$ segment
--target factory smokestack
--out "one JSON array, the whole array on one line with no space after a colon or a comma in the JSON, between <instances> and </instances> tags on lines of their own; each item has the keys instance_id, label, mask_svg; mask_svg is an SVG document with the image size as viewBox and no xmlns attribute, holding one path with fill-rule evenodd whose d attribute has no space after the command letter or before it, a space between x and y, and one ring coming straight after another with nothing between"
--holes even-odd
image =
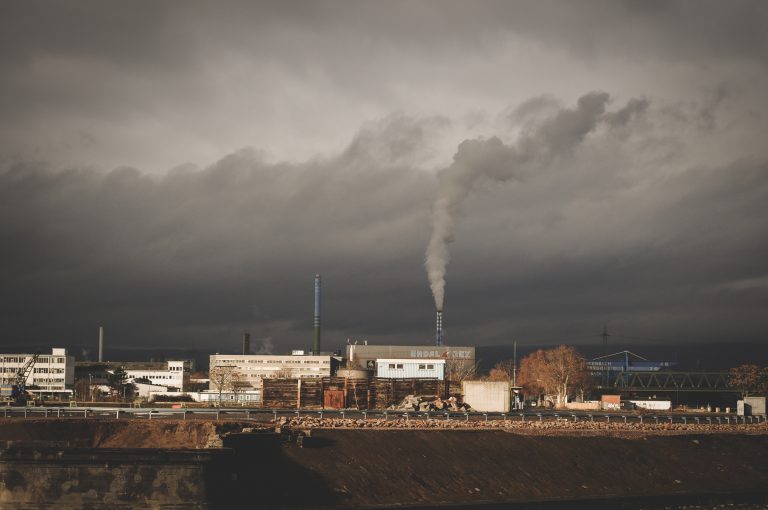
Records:
<instances>
[{"instance_id":1,"label":"factory smokestack","mask_svg":"<svg viewBox=\"0 0 768 510\"><path fill-rule=\"evenodd\" d=\"M99 362L103 362L103 358L104 338L104 330L103 326L99 326L99 330L98 353L98 360Z\"/></svg>"},{"instance_id":2,"label":"factory smokestack","mask_svg":"<svg viewBox=\"0 0 768 510\"><path fill-rule=\"evenodd\" d=\"M242 355L247 355L251 354L250 333L248 332L244 332L243 335Z\"/></svg>"},{"instance_id":3,"label":"factory smokestack","mask_svg":"<svg viewBox=\"0 0 768 510\"><path fill-rule=\"evenodd\" d=\"M321 348L321 278L320 274L315 274L314 285L314 318L313 323L314 325L313 354L320 354Z\"/></svg>"},{"instance_id":4,"label":"factory smokestack","mask_svg":"<svg viewBox=\"0 0 768 510\"><path fill-rule=\"evenodd\" d=\"M443 323L443 314L442 310L437 310L436 315L436 346L444 346Z\"/></svg>"}]
</instances>

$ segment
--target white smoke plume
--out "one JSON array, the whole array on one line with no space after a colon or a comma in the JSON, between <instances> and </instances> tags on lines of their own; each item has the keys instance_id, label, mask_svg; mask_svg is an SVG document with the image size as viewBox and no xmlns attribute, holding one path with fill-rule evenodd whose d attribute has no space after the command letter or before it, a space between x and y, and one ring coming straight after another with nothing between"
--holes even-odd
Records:
<instances>
[{"instance_id":1,"label":"white smoke plume","mask_svg":"<svg viewBox=\"0 0 768 510\"><path fill-rule=\"evenodd\" d=\"M254 354L273 354L274 349L274 345L271 336L261 338L257 338L254 345L256 348Z\"/></svg>"},{"instance_id":2,"label":"white smoke plume","mask_svg":"<svg viewBox=\"0 0 768 510\"><path fill-rule=\"evenodd\" d=\"M552 160L567 155L579 145L589 133L602 123L611 128L626 124L630 117L644 110L648 101L632 99L623 109L613 113L606 113L605 108L610 95L600 92L591 92L580 97L575 108L558 110L534 127L523 131L514 144L506 144L496 137L465 140L459 145L451 165L439 173L438 194L432 211L432 232L426 251L425 265L437 310L442 310L444 303L446 269L450 259L449 245L453 240L456 219L464 201L477 182L483 179L500 182L516 179L546 167Z\"/></svg>"}]
</instances>

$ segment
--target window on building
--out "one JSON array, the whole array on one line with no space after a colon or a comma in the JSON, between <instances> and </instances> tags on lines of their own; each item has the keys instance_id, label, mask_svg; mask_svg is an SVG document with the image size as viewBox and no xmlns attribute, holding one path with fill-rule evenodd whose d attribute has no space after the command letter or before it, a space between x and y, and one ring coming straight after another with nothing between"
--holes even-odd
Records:
<instances>
[{"instance_id":1,"label":"window on building","mask_svg":"<svg viewBox=\"0 0 768 510\"><path fill-rule=\"evenodd\" d=\"M419 364L418 366L419 370L424 370L426 367L426 365L424 364Z\"/></svg>"},{"instance_id":2,"label":"window on building","mask_svg":"<svg viewBox=\"0 0 768 510\"><path fill-rule=\"evenodd\" d=\"M433 370L434 368L434 364L428 364L427 367L428 370Z\"/></svg>"},{"instance_id":3,"label":"window on building","mask_svg":"<svg viewBox=\"0 0 768 510\"><path fill-rule=\"evenodd\" d=\"M403 369L403 364L397 364L396 367L398 369Z\"/></svg>"},{"instance_id":4,"label":"window on building","mask_svg":"<svg viewBox=\"0 0 768 510\"><path fill-rule=\"evenodd\" d=\"M388 368L391 369L395 369L395 364L389 364Z\"/></svg>"}]
</instances>

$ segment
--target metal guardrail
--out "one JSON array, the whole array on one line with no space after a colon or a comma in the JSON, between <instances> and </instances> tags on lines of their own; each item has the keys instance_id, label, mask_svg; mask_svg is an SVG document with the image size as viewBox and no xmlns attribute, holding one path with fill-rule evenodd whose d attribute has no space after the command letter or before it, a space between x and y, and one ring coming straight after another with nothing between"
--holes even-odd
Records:
<instances>
[{"instance_id":1,"label":"metal guardrail","mask_svg":"<svg viewBox=\"0 0 768 510\"><path fill-rule=\"evenodd\" d=\"M729 414L707 413L685 414L674 412L649 414L643 413L559 411L487 412L407 411L397 410L274 409L214 408L176 408L158 407L136 408L110 407L18 407L6 406L1 408L0 415L5 418L78 418L129 419L150 419L171 418L185 420L189 418L238 419L261 421L272 420L277 421L278 417L356 418L365 420L378 418L388 420L392 418L439 420L488 421L508 420L519 421L574 421L607 422L615 421L640 423L721 424L757 424L766 422L766 415L740 416Z\"/></svg>"}]
</instances>

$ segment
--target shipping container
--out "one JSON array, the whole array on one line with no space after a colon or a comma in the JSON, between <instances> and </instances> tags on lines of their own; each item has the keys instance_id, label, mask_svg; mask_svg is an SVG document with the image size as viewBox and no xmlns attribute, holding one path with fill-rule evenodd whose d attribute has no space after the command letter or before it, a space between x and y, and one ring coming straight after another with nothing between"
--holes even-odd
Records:
<instances>
[{"instance_id":1,"label":"shipping container","mask_svg":"<svg viewBox=\"0 0 768 510\"><path fill-rule=\"evenodd\" d=\"M385 378L427 378L443 380L445 373L445 359L376 359L376 377Z\"/></svg>"},{"instance_id":2,"label":"shipping container","mask_svg":"<svg viewBox=\"0 0 768 510\"><path fill-rule=\"evenodd\" d=\"M511 384L507 381L464 381L462 385L463 401L469 404L473 410L484 412L509 412L511 408Z\"/></svg>"}]
</instances>

